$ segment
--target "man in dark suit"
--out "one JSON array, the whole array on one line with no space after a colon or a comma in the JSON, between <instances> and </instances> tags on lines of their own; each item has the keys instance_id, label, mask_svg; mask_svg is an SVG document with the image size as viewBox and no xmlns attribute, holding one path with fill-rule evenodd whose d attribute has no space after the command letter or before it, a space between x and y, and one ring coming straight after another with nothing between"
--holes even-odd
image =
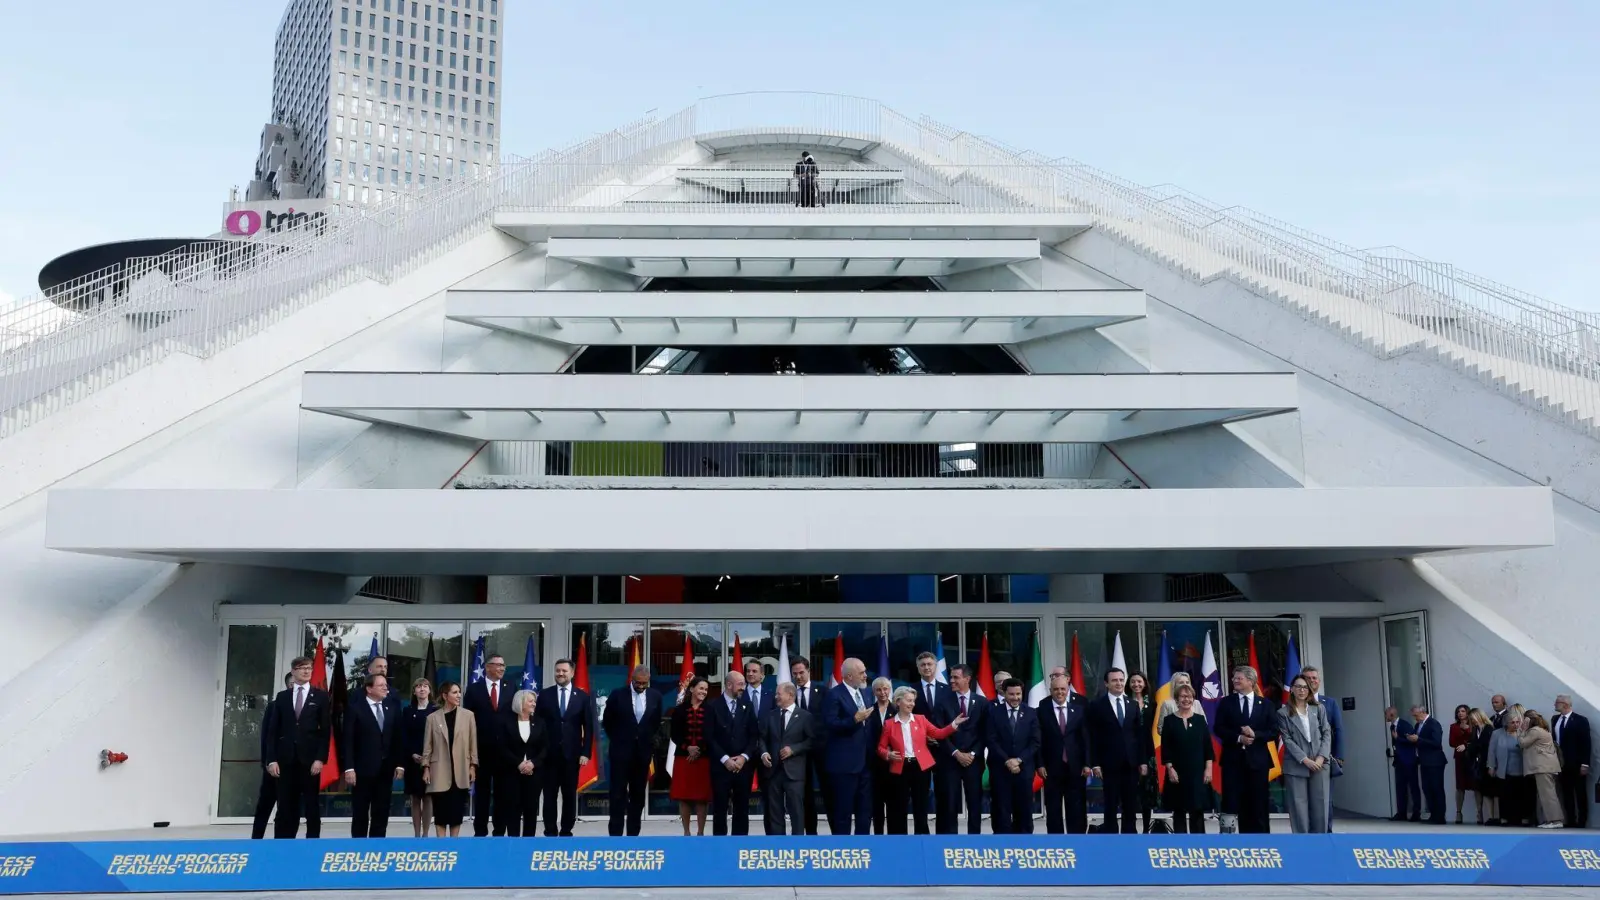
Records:
<instances>
[{"instance_id":1,"label":"man in dark suit","mask_svg":"<svg viewBox=\"0 0 1600 900\"><path fill-rule=\"evenodd\" d=\"M755 723L759 724L773 707L773 684L765 681L765 665L758 659L752 658L744 662L742 670L745 682L744 697L751 706ZM755 779L752 784L752 789L759 797L767 772L764 767L752 763L747 769L753 771Z\"/></svg>"},{"instance_id":2,"label":"man in dark suit","mask_svg":"<svg viewBox=\"0 0 1600 900\"><path fill-rule=\"evenodd\" d=\"M541 691L536 706L537 713L545 723L549 737L548 753L544 769L543 810L546 837L571 837L576 820L577 800L577 783L581 767L588 764L597 733L595 705L587 693L572 684L574 668L570 659L559 659L553 667L556 684ZM562 803L558 827L557 809L558 794Z\"/></svg>"},{"instance_id":3,"label":"man in dark suit","mask_svg":"<svg viewBox=\"0 0 1600 900\"><path fill-rule=\"evenodd\" d=\"M913 713L924 716L933 726L943 727L953 720L954 716L946 717L948 707L945 702L951 695L950 687L938 681L937 675L938 659L931 651L923 651L915 658L919 677L912 686L917 692ZM934 805L937 821L951 819L951 814L947 807L948 800L947 791L938 788L947 776L937 765L933 772L934 790ZM929 737L927 741L931 751L938 757L946 754L940 740Z\"/></svg>"},{"instance_id":4,"label":"man in dark suit","mask_svg":"<svg viewBox=\"0 0 1600 900\"><path fill-rule=\"evenodd\" d=\"M387 675L370 673L364 680L364 699L349 705L345 712L343 746L345 768L343 776L352 793L352 838L386 838L394 779L404 778L404 768L398 736L400 721L389 709L385 701L389 693Z\"/></svg>"},{"instance_id":5,"label":"man in dark suit","mask_svg":"<svg viewBox=\"0 0 1600 900\"><path fill-rule=\"evenodd\" d=\"M400 692L390 689L387 693L384 703L386 716L400 714L404 705ZM365 677L369 678L373 675L384 675L387 679L388 673L388 659L383 656L377 656L369 660ZM352 690L358 695L364 691L364 680L356 685L352 686Z\"/></svg>"},{"instance_id":6,"label":"man in dark suit","mask_svg":"<svg viewBox=\"0 0 1600 900\"><path fill-rule=\"evenodd\" d=\"M750 702L746 698L744 676L736 671L728 671L724 678L722 696L706 701L705 720L707 752L710 760L710 776L712 791L713 835L729 835L728 817L731 809L733 836L748 835L749 801L757 755L758 724Z\"/></svg>"},{"instance_id":7,"label":"man in dark suit","mask_svg":"<svg viewBox=\"0 0 1600 900\"><path fill-rule=\"evenodd\" d=\"M826 810L830 795L826 778L825 753L829 734L822 720L826 696L822 686L811 680L808 659L800 656L791 663L791 677L796 688L797 705L812 717L814 728L812 746L806 760L808 773L803 795L806 835L818 835L818 796L820 792L822 809Z\"/></svg>"},{"instance_id":8,"label":"man in dark suit","mask_svg":"<svg viewBox=\"0 0 1600 900\"><path fill-rule=\"evenodd\" d=\"M662 702L659 693L650 688L651 673L648 666L638 665L632 671L630 684L614 691L609 695L602 717L602 727L609 740L608 762L609 796L609 832L611 836L639 836L647 797L649 773L654 751L654 742L661 724Z\"/></svg>"},{"instance_id":9,"label":"man in dark suit","mask_svg":"<svg viewBox=\"0 0 1600 900\"><path fill-rule=\"evenodd\" d=\"M319 781L327 758L331 731L331 701L327 692L311 686L313 659L299 656L291 664L293 683L274 699L275 708L269 717L265 759L267 772L278 781L277 814L274 832L277 839L293 839L298 832L300 816L305 813L307 838L320 838Z\"/></svg>"},{"instance_id":10,"label":"man in dark suit","mask_svg":"<svg viewBox=\"0 0 1600 900\"><path fill-rule=\"evenodd\" d=\"M777 685L774 707L761 719L756 749L762 766L767 772L764 781L764 824L767 835L784 835L786 819L790 824L788 834L799 835L805 833L802 791L807 784L807 756L810 752L814 728L813 717L797 705L797 691L792 683Z\"/></svg>"},{"instance_id":11,"label":"man in dark suit","mask_svg":"<svg viewBox=\"0 0 1600 900\"><path fill-rule=\"evenodd\" d=\"M506 816L492 809L494 796L500 792L499 779L510 776L503 772L500 739L507 722L515 718L511 701L517 688L504 678L506 666L502 656L492 653L484 661L484 679L467 686L461 705L473 713L480 760L473 792L472 809L474 836L489 836L492 813L494 836L505 836L507 827Z\"/></svg>"},{"instance_id":12,"label":"man in dark suit","mask_svg":"<svg viewBox=\"0 0 1600 900\"><path fill-rule=\"evenodd\" d=\"M1221 745L1221 763L1223 774L1222 812L1237 817L1239 833L1270 833L1268 781L1272 763L1269 747L1278 735L1276 709L1271 702L1257 693L1258 673L1250 666L1239 666L1234 669L1231 680L1234 693L1217 704L1214 733Z\"/></svg>"},{"instance_id":13,"label":"man in dark suit","mask_svg":"<svg viewBox=\"0 0 1600 900\"><path fill-rule=\"evenodd\" d=\"M1344 762L1343 749L1343 731L1340 704L1323 693L1320 670L1313 665L1302 669L1301 673L1307 680L1312 693L1327 714L1331 732L1329 801L1326 821L1330 832L1334 831L1333 818L1333 784L1332 780L1341 776Z\"/></svg>"},{"instance_id":14,"label":"man in dark suit","mask_svg":"<svg viewBox=\"0 0 1600 900\"><path fill-rule=\"evenodd\" d=\"M1001 705L990 711L987 733L987 752L991 792L991 827L995 834L1032 834L1032 779L1038 766L1040 730L1036 712L1023 703L1023 686L1020 679L1008 678L1002 685L1003 692Z\"/></svg>"},{"instance_id":15,"label":"man in dark suit","mask_svg":"<svg viewBox=\"0 0 1600 900\"><path fill-rule=\"evenodd\" d=\"M849 658L842 663L843 681L828 691L824 706L824 727L829 733L824 766L832 795L828 807L828 820L831 834L838 835L865 835L871 833L871 776L866 766L868 734L867 720L873 713L873 705L866 696L865 666L859 659Z\"/></svg>"},{"instance_id":16,"label":"man in dark suit","mask_svg":"<svg viewBox=\"0 0 1600 900\"><path fill-rule=\"evenodd\" d=\"M273 719L277 705L271 698L265 706L259 739L262 774L257 803L254 812L251 834L252 839L263 840L269 820L277 802L278 780L266 771L268 752L268 740L274 729ZM283 685L286 690L293 684L293 671L284 674Z\"/></svg>"},{"instance_id":17,"label":"man in dark suit","mask_svg":"<svg viewBox=\"0 0 1600 900\"><path fill-rule=\"evenodd\" d=\"M1556 743L1562 767L1558 782L1558 789L1564 813L1564 823L1567 828L1587 828L1589 807L1587 783L1592 755L1592 736L1587 718L1572 711L1571 697L1565 693L1556 697L1554 708L1556 714L1551 724L1553 739Z\"/></svg>"},{"instance_id":18,"label":"man in dark suit","mask_svg":"<svg viewBox=\"0 0 1600 900\"><path fill-rule=\"evenodd\" d=\"M950 737L942 740L933 752L941 758L934 770L936 791L945 798L937 808L936 834L954 834L958 832L960 811L964 800L968 816L967 827L970 834L981 834L983 815L982 797L988 722L992 709L982 696L972 690L972 671L970 666L959 664L949 669L950 689L942 694L939 724L943 727L962 715L968 717Z\"/></svg>"},{"instance_id":19,"label":"man in dark suit","mask_svg":"<svg viewBox=\"0 0 1600 900\"><path fill-rule=\"evenodd\" d=\"M1050 696L1041 700L1037 710L1040 726L1040 756L1036 773L1044 779L1043 794L1048 834L1082 834L1087 832L1086 777L1091 773L1086 715L1087 706L1080 697L1071 696L1068 677L1056 674L1050 680Z\"/></svg>"},{"instance_id":20,"label":"man in dark suit","mask_svg":"<svg viewBox=\"0 0 1600 900\"><path fill-rule=\"evenodd\" d=\"M1429 824L1446 825L1444 775L1449 759L1444 750L1444 732L1441 723L1431 716L1427 706L1419 704L1413 707L1411 711L1416 727L1411 739L1417 746L1417 765L1420 770L1422 792L1429 811Z\"/></svg>"},{"instance_id":21,"label":"man in dark suit","mask_svg":"<svg viewBox=\"0 0 1600 900\"><path fill-rule=\"evenodd\" d=\"M1102 779L1105 812L1101 833L1115 834L1120 833L1137 834L1140 805L1140 779L1148 774L1148 760L1153 753L1151 746L1151 730L1142 715L1140 707L1126 693L1126 672L1112 667L1104 675L1105 693L1087 705L1088 763L1094 775Z\"/></svg>"},{"instance_id":22,"label":"man in dark suit","mask_svg":"<svg viewBox=\"0 0 1600 900\"><path fill-rule=\"evenodd\" d=\"M1412 724L1400 718L1396 708L1386 708L1395 785L1396 812L1391 821L1421 821L1421 790L1418 775L1416 739L1415 730Z\"/></svg>"},{"instance_id":23,"label":"man in dark suit","mask_svg":"<svg viewBox=\"0 0 1600 900\"><path fill-rule=\"evenodd\" d=\"M1493 711L1489 718L1494 729L1501 729L1505 728L1505 720L1509 707L1506 697L1502 694L1496 694L1491 697L1491 707Z\"/></svg>"}]
</instances>

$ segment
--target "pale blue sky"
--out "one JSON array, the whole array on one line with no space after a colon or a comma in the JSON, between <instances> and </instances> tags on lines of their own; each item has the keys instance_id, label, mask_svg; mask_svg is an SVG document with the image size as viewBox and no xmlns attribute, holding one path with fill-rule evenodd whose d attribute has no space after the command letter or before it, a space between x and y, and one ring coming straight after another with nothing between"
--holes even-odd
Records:
<instances>
[{"instance_id":1,"label":"pale blue sky","mask_svg":"<svg viewBox=\"0 0 1600 900\"><path fill-rule=\"evenodd\" d=\"M1600 62L1600 3L1392 2L948 2L778 2L687 0L506 0L503 150L525 155L613 127L654 107L669 113L703 95L760 89L804 89L856 94L1052 156L1065 154L1141 183L1173 183L1217 201L1248 206L1358 246L1397 245L1569 305L1600 310ZM229 188L248 176L269 104L273 34L285 1L80 0L74 4L14 3L5 16L13 40L0 61L8 126L0 149L0 290L17 298L35 292L37 268L60 252L108 239L210 233Z\"/></svg>"}]
</instances>

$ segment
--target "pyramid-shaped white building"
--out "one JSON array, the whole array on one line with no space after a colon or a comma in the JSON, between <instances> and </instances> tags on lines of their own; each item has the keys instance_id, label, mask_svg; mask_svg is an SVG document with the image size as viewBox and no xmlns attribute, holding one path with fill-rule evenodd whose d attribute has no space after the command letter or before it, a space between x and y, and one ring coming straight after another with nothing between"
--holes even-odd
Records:
<instances>
[{"instance_id":1,"label":"pyramid-shaped white building","mask_svg":"<svg viewBox=\"0 0 1600 900\"><path fill-rule=\"evenodd\" d=\"M247 821L260 777L259 718L291 660L322 641L354 679L377 643L400 691L422 674L460 678L480 640L519 676L530 648L542 683L556 658L583 654L596 691L616 687L636 654L673 690L684 658L717 681L733 660L809 656L815 672L831 671L837 648L903 683L923 649L1032 680L1035 641L1047 667L1079 659L1091 691L1116 651L1145 675L1245 663L1253 647L1269 689L1283 684L1292 650L1342 703L1347 770L1334 789L1341 809L1388 815L1385 706L1488 707L1492 693L1544 710L1563 692L1586 712L1600 699L1588 599L1600 577L1600 398L1594 316L1567 311L1426 260L1354 250L1256 214L1030 154L856 98L762 93L714 99L353 218L321 234L152 265L121 288L87 284L54 305L70 311L9 325L0 375L0 599L12 650L0 664L0 799L14 835ZM815 182L794 175L802 150L816 160ZM102 771L101 749L131 756ZM652 810L676 812L661 785Z\"/></svg>"}]
</instances>

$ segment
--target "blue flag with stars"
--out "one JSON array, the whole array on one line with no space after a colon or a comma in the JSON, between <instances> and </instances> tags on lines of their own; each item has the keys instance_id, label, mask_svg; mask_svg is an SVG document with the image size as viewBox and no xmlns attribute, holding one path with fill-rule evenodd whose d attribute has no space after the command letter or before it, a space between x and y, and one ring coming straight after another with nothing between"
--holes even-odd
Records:
<instances>
[{"instance_id":1,"label":"blue flag with stars","mask_svg":"<svg viewBox=\"0 0 1600 900\"><path fill-rule=\"evenodd\" d=\"M480 635L474 643L473 655L471 665L469 685L484 681L486 676L485 669L485 636Z\"/></svg>"},{"instance_id":2,"label":"blue flag with stars","mask_svg":"<svg viewBox=\"0 0 1600 900\"><path fill-rule=\"evenodd\" d=\"M527 640L520 690L537 691L541 680L539 670L534 635L530 633Z\"/></svg>"}]
</instances>

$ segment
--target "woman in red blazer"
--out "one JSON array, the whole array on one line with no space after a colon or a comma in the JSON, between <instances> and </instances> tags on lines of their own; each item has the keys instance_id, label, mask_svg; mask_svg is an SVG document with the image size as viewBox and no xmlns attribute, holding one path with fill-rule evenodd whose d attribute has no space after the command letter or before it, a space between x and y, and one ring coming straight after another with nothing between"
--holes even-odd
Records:
<instances>
[{"instance_id":1,"label":"woman in red blazer","mask_svg":"<svg viewBox=\"0 0 1600 900\"><path fill-rule=\"evenodd\" d=\"M966 716L957 716L948 726L936 727L923 716L913 714L918 692L910 687L901 687L894 692L892 701L897 713L885 723L879 742L878 755L888 761L887 834L907 834L906 819L908 803L912 807L915 833L921 835L929 834L928 820L929 771L935 766L936 760L928 744L929 738L940 739L949 738L966 720Z\"/></svg>"}]
</instances>

